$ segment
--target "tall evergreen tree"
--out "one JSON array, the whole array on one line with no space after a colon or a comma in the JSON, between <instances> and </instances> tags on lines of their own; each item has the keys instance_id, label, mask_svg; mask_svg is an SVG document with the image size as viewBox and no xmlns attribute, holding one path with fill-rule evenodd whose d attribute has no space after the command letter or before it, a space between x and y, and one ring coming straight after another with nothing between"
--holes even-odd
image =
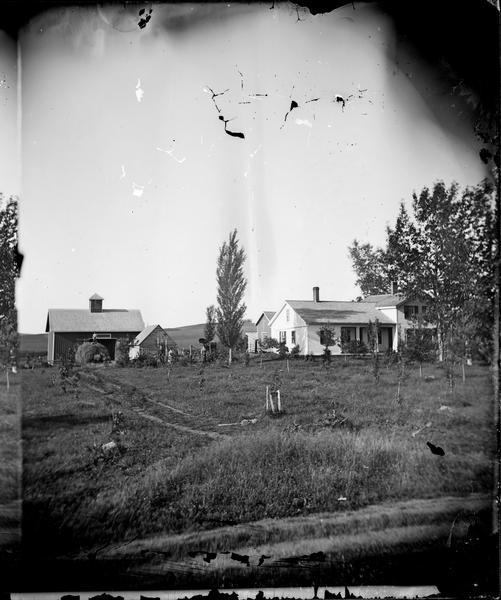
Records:
<instances>
[{"instance_id":1,"label":"tall evergreen tree","mask_svg":"<svg viewBox=\"0 0 501 600\"><path fill-rule=\"evenodd\" d=\"M217 298L218 306L216 311L217 321L217 333L222 344L229 349L229 364L232 360L232 351L238 344L242 337L243 318L247 306L242 302L247 283L244 274L243 267L246 256L243 248L239 248L236 228L229 236L228 242L224 242L219 251L216 274L217 282Z\"/></svg>"}]
</instances>

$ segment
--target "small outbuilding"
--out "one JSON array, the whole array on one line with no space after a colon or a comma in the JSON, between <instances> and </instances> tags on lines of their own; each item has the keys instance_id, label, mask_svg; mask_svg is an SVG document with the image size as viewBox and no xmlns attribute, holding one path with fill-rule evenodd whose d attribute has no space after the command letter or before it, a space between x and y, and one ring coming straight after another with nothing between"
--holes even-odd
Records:
<instances>
[{"instance_id":1,"label":"small outbuilding","mask_svg":"<svg viewBox=\"0 0 501 600\"><path fill-rule=\"evenodd\" d=\"M137 358L140 354L156 354L163 348L165 352L172 348L176 347L176 343L160 325L158 324L148 326L141 331L135 338L130 349L129 354L130 358L133 359Z\"/></svg>"}]
</instances>

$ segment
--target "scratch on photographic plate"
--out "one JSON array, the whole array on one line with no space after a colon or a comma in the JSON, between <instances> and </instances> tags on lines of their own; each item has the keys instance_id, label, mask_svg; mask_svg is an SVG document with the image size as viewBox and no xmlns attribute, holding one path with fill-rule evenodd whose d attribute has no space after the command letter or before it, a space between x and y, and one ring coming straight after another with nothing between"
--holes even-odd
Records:
<instances>
[{"instance_id":1,"label":"scratch on photographic plate","mask_svg":"<svg viewBox=\"0 0 501 600\"><path fill-rule=\"evenodd\" d=\"M169 150L158 147L156 147L156 150L163 152L167 154L177 162L181 164L182 163L186 160L186 157L181 158L177 158L174 154L173 155L174 149Z\"/></svg>"},{"instance_id":2,"label":"scratch on photographic plate","mask_svg":"<svg viewBox=\"0 0 501 600\"><path fill-rule=\"evenodd\" d=\"M136 94L137 101L140 102L142 101L144 95L144 91L141 86L141 81L139 77L137 82L135 94Z\"/></svg>"}]
</instances>

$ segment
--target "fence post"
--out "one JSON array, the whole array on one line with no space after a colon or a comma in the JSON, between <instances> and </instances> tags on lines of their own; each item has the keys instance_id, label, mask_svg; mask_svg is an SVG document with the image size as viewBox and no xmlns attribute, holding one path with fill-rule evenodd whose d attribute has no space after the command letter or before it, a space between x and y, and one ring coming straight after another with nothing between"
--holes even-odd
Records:
<instances>
[{"instance_id":1,"label":"fence post","mask_svg":"<svg viewBox=\"0 0 501 600\"><path fill-rule=\"evenodd\" d=\"M280 390L277 390L277 405L278 411L280 414L281 410L281 405Z\"/></svg>"}]
</instances>

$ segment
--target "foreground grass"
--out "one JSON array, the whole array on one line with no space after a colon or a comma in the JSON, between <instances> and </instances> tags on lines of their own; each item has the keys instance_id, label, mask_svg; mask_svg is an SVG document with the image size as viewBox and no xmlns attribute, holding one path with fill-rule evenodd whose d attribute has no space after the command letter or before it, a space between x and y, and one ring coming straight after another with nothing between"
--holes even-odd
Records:
<instances>
[{"instance_id":1,"label":"foreground grass","mask_svg":"<svg viewBox=\"0 0 501 600\"><path fill-rule=\"evenodd\" d=\"M454 395L449 394L442 370L431 366L425 368L426 381L415 368L403 383L400 401L396 401L396 372L385 369L377 386L366 363L336 363L327 369L300 361L290 363L290 372L282 362L221 367L175 366L169 376L166 369L95 369L95 390L80 384L78 397L49 384L53 370L27 372L24 378L24 532L28 547L60 554L141 536L196 531L268 518L279 519L322 512L352 510L385 501L490 492L494 443L492 396L488 369L476 366L468 370L465 384L459 383ZM279 367L285 414L276 419L264 414L264 391ZM166 422L213 434L217 439L186 432L143 418L146 413ZM122 433L111 432L111 412L123 411ZM104 457L98 448L113 439L120 450ZM425 444L428 440L445 448L445 457L433 456ZM254 424L239 425L242 419L258 419Z\"/></svg>"},{"instance_id":2,"label":"foreground grass","mask_svg":"<svg viewBox=\"0 0 501 600\"><path fill-rule=\"evenodd\" d=\"M20 503L21 460L20 443L21 436L20 425L20 375L9 373L10 389L6 388L5 371L2 369L0 384L0 559L11 553L20 541L20 524L21 520Z\"/></svg>"}]
</instances>

